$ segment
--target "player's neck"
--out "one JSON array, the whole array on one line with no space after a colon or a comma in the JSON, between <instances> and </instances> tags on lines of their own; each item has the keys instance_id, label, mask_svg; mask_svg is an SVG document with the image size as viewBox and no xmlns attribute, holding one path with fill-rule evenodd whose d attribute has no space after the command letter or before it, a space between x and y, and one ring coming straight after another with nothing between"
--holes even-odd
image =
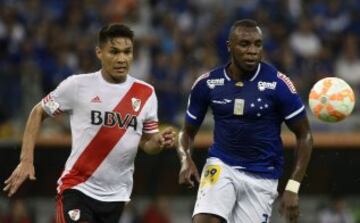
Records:
<instances>
[{"instance_id":1,"label":"player's neck","mask_svg":"<svg viewBox=\"0 0 360 223\"><path fill-rule=\"evenodd\" d=\"M104 80L107 82L111 84L120 84L125 82L127 78L127 75L123 76L116 77L112 75L107 73L106 71L102 70L101 69L101 74Z\"/></svg>"},{"instance_id":2,"label":"player's neck","mask_svg":"<svg viewBox=\"0 0 360 223\"><path fill-rule=\"evenodd\" d=\"M249 78L252 74L252 72L246 71L242 69L235 65L236 64L231 63L226 69L227 74L235 81L243 81L245 79Z\"/></svg>"}]
</instances>

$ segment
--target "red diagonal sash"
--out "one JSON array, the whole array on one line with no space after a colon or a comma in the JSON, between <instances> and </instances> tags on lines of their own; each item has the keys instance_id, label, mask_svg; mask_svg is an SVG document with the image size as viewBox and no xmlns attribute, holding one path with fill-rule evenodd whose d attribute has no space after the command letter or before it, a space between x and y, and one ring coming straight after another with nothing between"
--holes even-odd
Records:
<instances>
[{"instance_id":1,"label":"red diagonal sash","mask_svg":"<svg viewBox=\"0 0 360 223\"><path fill-rule=\"evenodd\" d=\"M61 179L62 185L60 185L60 193L67 189L84 182L90 177L103 161L119 141L125 133L127 129L115 127L111 128L101 127L95 136L87 146L74 164L71 170ZM144 105L151 95L153 89L143 84L135 82L118 104L112 111L122 114L130 114L136 116L140 113ZM133 109L132 98L136 98L141 100L140 108L136 111Z\"/></svg>"}]
</instances>

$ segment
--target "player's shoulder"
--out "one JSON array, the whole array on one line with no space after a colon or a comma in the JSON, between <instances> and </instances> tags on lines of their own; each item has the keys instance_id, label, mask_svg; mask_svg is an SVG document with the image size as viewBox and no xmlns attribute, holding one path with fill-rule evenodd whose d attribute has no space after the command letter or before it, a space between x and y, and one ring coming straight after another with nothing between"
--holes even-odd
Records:
<instances>
[{"instance_id":1,"label":"player's shoulder","mask_svg":"<svg viewBox=\"0 0 360 223\"><path fill-rule=\"evenodd\" d=\"M93 78L94 76L95 78L95 73L87 74L72 74L70 75L66 78L61 81L58 85L58 87L63 88L75 89L84 84L84 85L88 85L89 83L89 81L88 80Z\"/></svg>"},{"instance_id":2,"label":"player's shoulder","mask_svg":"<svg viewBox=\"0 0 360 223\"><path fill-rule=\"evenodd\" d=\"M276 84L280 86L280 89L287 88L293 93L296 93L296 89L295 86L289 77L289 76L278 70L272 65L267 63L262 63L263 68L266 70L267 77L274 81L275 81L278 83Z\"/></svg>"},{"instance_id":3,"label":"player's shoulder","mask_svg":"<svg viewBox=\"0 0 360 223\"><path fill-rule=\"evenodd\" d=\"M278 82L282 84L282 85L287 87L290 91L290 92L294 94L297 93L295 85L293 83L289 77L283 73L279 71L277 73Z\"/></svg>"},{"instance_id":4,"label":"player's shoulder","mask_svg":"<svg viewBox=\"0 0 360 223\"><path fill-rule=\"evenodd\" d=\"M277 77L278 70L271 64L266 62L262 62L260 63L261 69L261 73L263 74L262 76L267 78L268 79L275 80L279 79Z\"/></svg>"},{"instance_id":5,"label":"player's shoulder","mask_svg":"<svg viewBox=\"0 0 360 223\"><path fill-rule=\"evenodd\" d=\"M100 74L100 72L98 70L97 72L87 73L81 73L73 74L66 78L66 81L78 83L82 83L93 80L97 80L96 79Z\"/></svg>"},{"instance_id":6,"label":"player's shoulder","mask_svg":"<svg viewBox=\"0 0 360 223\"><path fill-rule=\"evenodd\" d=\"M261 69L263 74L265 75L262 75L268 78L268 79L272 79L277 81L286 82L291 79L288 76L280 71L275 67L271 64L264 62L262 62L261 65Z\"/></svg>"},{"instance_id":7,"label":"player's shoulder","mask_svg":"<svg viewBox=\"0 0 360 223\"><path fill-rule=\"evenodd\" d=\"M220 66L199 75L197 78L194 82L193 85L193 87L198 85L205 86L205 85L207 86L211 85L218 83L224 83L225 79L224 72L224 66Z\"/></svg>"},{"instance_id":8,"label":"player's shoulder","mask_svg":"<svg viewBox=\"0 0 360 223\"><path fill-rule=\"evenodd\" d=\"M142 88L152 90L150 91L154 91L154 87L149 83L148 83L145 81L134 77L130 75L127 77L131 80L130 81L135 83L142 87Z\"/></svg>"}]
</instances>

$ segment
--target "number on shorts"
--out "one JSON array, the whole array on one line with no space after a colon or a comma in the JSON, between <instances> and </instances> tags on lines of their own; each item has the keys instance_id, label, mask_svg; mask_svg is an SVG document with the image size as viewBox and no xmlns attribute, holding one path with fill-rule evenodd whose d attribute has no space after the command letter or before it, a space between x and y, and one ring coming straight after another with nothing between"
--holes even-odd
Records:
<instances>
[{"instance_id":1,"label":"number on shorts","mask_svg":"<svg viewBox=\"0 0 360 223\"><path fill-rule=\"evenodd\" d=\"M206 166L202 176L201 179L200 188L201 188L207 185L211 185L215 184L218 180L221 171L221 167L217 165L208 165L210 166Z\"/></svg>"}]
</instances>

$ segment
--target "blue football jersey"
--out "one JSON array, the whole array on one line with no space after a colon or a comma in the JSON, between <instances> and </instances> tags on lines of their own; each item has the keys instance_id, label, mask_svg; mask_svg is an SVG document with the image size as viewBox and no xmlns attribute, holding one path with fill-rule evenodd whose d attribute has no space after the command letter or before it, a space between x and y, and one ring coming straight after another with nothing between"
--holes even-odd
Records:
<instances>
[{"instance_id":1,"label":"blue football jersey","mask_svg":"<svg viewBox=\"0 0 360 223\"><path fill-rule=\"evenodd\" d=\"M267 63L261 62L255 72L250 78L240 82L233 81L226 72L227 65L222 66L202 75L195 82L190 93L186 115L186 122L200 126L209 106L212 110L214 121L214 140L209 150L209 156L218 158L227 164L246 171L257 174L262 177L276 179L282 175L284 162L282 141L280 135L282 121L289 122L305 117L305 108L294 86L288 77L278 71L273 67Z\"/></svg>"}]
</instances>

